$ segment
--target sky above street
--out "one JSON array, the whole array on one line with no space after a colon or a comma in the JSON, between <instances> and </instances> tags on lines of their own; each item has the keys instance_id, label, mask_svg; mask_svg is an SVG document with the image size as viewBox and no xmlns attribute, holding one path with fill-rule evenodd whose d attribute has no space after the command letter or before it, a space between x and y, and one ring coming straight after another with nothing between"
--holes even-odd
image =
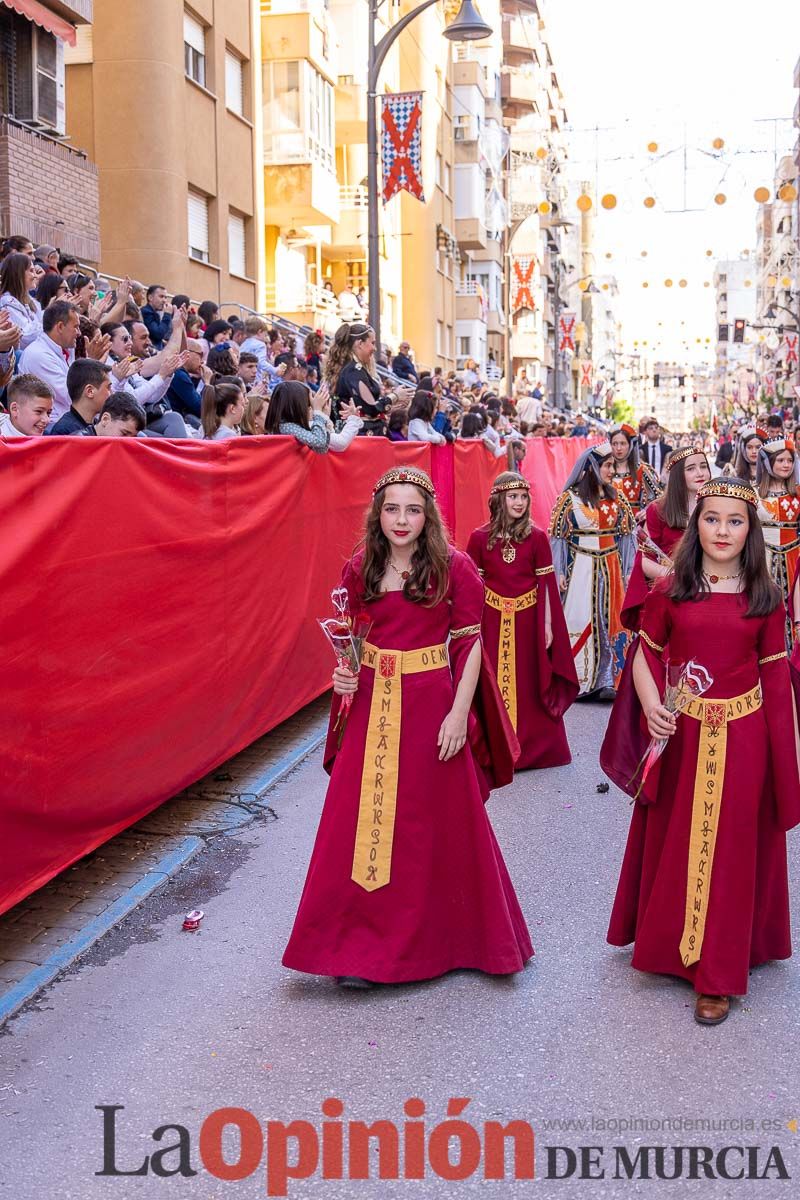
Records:
<instances>
[{"instance_id":1,"label":"sky above street","mask_svg":"<svg viewBox=\"0 0 800 1200\"><path fill-rule=\"evenodd\" d=\"M752 195L758 185L771 187L778 159L792 149L798 133L791 120L798 93L793 86L793 70L800 53L800 4L795 0L765 0L760 5L738 0L603 0L548 0L542 5L554 61L565 96L568 119L569 176L572 183L590 182L598 198L610 192L619 200L614 211L598 208L595 226L596 272L617 275L625 350L647 341L646 355L673 361L713 360L715 338L713 272L716 260L755 251L757 206ZM648 195L657 201L653 208L643 206ZM725 140L722 150L712 147L716 138ZM569 216L578 218L572 196ZM727 197L723 205L714 202L717 194Z\"/></svg>"}]
</instances>

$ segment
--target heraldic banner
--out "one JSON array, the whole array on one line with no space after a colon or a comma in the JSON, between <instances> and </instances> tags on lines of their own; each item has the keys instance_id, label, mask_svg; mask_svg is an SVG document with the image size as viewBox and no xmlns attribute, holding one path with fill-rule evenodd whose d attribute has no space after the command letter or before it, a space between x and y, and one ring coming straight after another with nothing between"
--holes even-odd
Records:
<instances>
[{"instance_id":1,"label":"heraldic banner","mask_svg":"<svg viewBox=\"0 0 800 1200\"><path fill-rule=\"evenodd\" d=\"M387 94L381 97L382 107L382 151L383 179L382 196L385 205L397 193L404 189L424 203L421 157L422 92Z\"/></svg>"},{"instance_id":2,"label":"heraldic banner","mask_svg":"<svg viewBox=\"0 0 800 1200\"><path fill-rule=\"evenodd\" d=\"M532 285L536 262L535 256L512 256L511 263L511 307L513 314L524 308L532 310L536 308L532 290Z\"/></svg>"}]
</instances>

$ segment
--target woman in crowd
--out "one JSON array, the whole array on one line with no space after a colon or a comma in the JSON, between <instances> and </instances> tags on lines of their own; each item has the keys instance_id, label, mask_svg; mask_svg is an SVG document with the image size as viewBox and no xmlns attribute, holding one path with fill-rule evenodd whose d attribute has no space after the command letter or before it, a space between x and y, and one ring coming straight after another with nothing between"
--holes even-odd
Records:
<instances>
[{"instance_id":1,"label":"woman in crowd","mask_svg":"<svg viewBox=\"0 0 800 1200\"><path fill-rule=\"evenodd\" d=\"M755 425L747 425L740 428L737 435L733 461L725 466L722 473L727 476L731 475L740 478L754 486L757 481L757 468L759 452L767 436L765 432Z\"/></svg>"},{"instance_id":2,"label":"woman in crowd","mask_svg":"<svg viewBox=\"0 0 800 1200\"><path fill-rule=\"evenodd\" d=\"M203 337L209 348L209 353L214 346L223 343L227 343L231 342L232 336L232 327L227 321L219 319L211 322L204 328Z\"/></svg>"},{"instance_id":3,"label":"woman in crowd","mask_svg":"<svg viewBox=\"0 0 800 1200\"><path fill-rule=\"evenodd\" d=\"M635 633L639 628L642 608L653 582L671 571L673 553L683 535L696 502L699 489L711 479L711 469L705 454L690 446L673 452L668 459L666 487L661 497L647 506L644 525L645 532L653 546L645 545L638 550L624 599L621 615L622 625Z\"/></svg>"},{"instance_id":4,"label":"woman in crowd","mask_svg":"<svg viewBox=\"0 0 800 1200\"><path fill-rule=\"evenodd\" d=\"M639 441L634 428L627 424L618 424L608 429L608 438L611 446L614 463L614 487L624 498L636 514L660 495L661 487L654 471L646 464L639 463Z\"/></svg>"},{"instance_id":5,"label":"woman in crowd","mask_svg":"<svg viewBox=\"0 0 800 1200\"><path fill-rule=\"evenodd\" d=\"M485 809L489 787L510 782L518 749L479 639L484 590L471 559L448 545L430 477L415 468L394 468L376 481L362 548L345 565L342 579L352 614L363 612L372 621L358 677L340 665L334 672L334 714L343 695L353 699L341 737L332 719L325 757L331 780L296 921L282 962L295 970L337 977L339 984L355 987L429 979L459 968L506 975L519 971L533 952L528 932Z\"/></svg>"},{"instance_id":6,"label":"woman in crowd","mask_svg":"<svg viewBox=\"0 0 800 1200\"><path fill-rule=\"evenodd\" d=\"M48 273L41 278L36 288L35 297L43 312L54 299L70 299L69 287L65 279L57 273Z\"/></svg>"},{"instance_id":7,"label":"woman in crowd","mask_svg":"<svg viewBox=\"0 0 800 1200\"><path fill-rule=\"evenodd\" d=\"M87 317L91 317L91 313L97 297L97 290L95 280L91 277L81 272L77 272L67 276L67 283L72 294L71 301L80 314Z\"/></svg>"},{"instance_id":8,"label":"woman in crowd","mask_svg":"<svg viewBox=\"0 0 800 1200\"><path fill-rule=\"evenodd\" d=\"M640 637L625 674L601 752L601 766L636 802L608 934L612 946L634 945L632 964L638 970L686 978L696 991L695 1019L702 1024L718 1024L728 1016L730 995L745 995L751 968L769 960L788 958L791 954L785 832L800 821L796 720L784 641L782 599L767 570L755 491L743 481L718 478L704 485L675 558L674 572L656 585L645 604ZM667 741L665 752L643 780L640 769L649 736ZM664 705L667 682L679 688L676 712ZM682 684L670 663L692 664Z\"/></svg>"},{"instance_id":9,"label":"woman in crowd","mask_svg":"<svg viewBox=\"0 0 800 1200\"><path fill-rule=\"evenodd\" d=\"M375 366L375 336L371 326L360 322L343 322L336 331L332 345L325 358L324 377L333 398L331 416L336 424L340 419L340 404L351 400L356 406L364 422L361 434L368 436L385 436L386 403Z\"/></svg>"},{"instance_id":10,"label":"woman in crowd","mask_svg":"<svg viewBox=\"0 0 800 1200\"><path fill-rule=\"evenodd\" d=\"M215 375L222 376L236 376L238 372L239 356L239 349L235 344L223 342L212 346L208 353L206 364Z\"/></svg>"},{"instance_id":11,"label":"woman in crowd","mask_svg":"<svg viewBox=\"0 0 800 1200\"><path fill-rule=\"evenodd\" d=\"M42 333L42 306L31 294L35 284L35 277L32 259L28 255L20 253L11 253L0 263L0 311L6 312L11 321L21 329L21 337L17 348L20 353Z\"/></svg>"},{"instance_id":12,"label":"woman in crowd","mask_svg":"<svg viewBox=\"0 0 800 1200\"><path fill-rule=\"evenodd\" d=\"M554 507L549 531L555 568L563 604L582 697L611 701L623 667L630 635L622 625L620 615L626 585L635 555L634 517L627 501L613 489L614 461L610 444L606 442L590 448L581 455Z\"/></svg>"},{"instance_id":13,"label":"woman in crowd","mask_svg":"<svg viewBox=\"0 0 800 1200\"><path fill-rule=\"evenodd\" d=\"M206 330L209 325L217 318L219 311L219 306L214 302L210 300L204 300L198 307L197 314L200 320L203 330Z\"/></svg>"},{"instance_id":14,"label":"woman in crowd","mask_svg":"<svg viewBox=\"0 0 800 1200\"><path fill-rule=\"evenodd\" d=\"M324 339L322 333L318 330L314 330L306 336L304 344L304 355L308 369L314 369L318 380L322 380L322 366L324 350Z\"/></svg>"},{"instance_id":15,"label":"woman in crowd","mask_svg":"<svg viewBox=\"0 0 800 1200\"><path fill-rule=\"evenodd\" d=\"M444 435L436 431L432 424L436 407L436 400L433 392L417 390L414 395L409 411L409 425L408 440L428 442L434 444L443 445L447 442Z\"/></svg>"},{"instance_id":16,"label":"woman in crowd","mask_svg":"<svg viewBox=\"0 0 800 1200\"><path fill-rule=\"evenodd\" d=\"M316 453L327 453L329 446L329 434L325 414L321 411L327 398L323 389L312 395L306 385L297 381L280 382L271 394L265 424L265 433L291 436ZM313 407L313 416L309 420L309 411Z\"/></svg>"},{"instance_id":17,"label":"woman in crowd","mask_svg":"<svg viewBox=\"0 0 800 1200\"><path fill-rule=\"evenodd\" d=\"M219 378L215 382L204 387L201 399L201 418L204 437L209 440L222 440L240 435L239 424L245 412L246 395L242 382L236 378Z\"/></svg>"},{"instance_id":18,"label":"woman in crowd","mask_svg":"<svg viewBox=\"0 0 800 1200\"><path fill-rule=\"evenodd\" d=\"M540 768L567 764L572 760L562 717L579 692L569 638L558 591L547 534L532 523L529 482L511 470L496 477L489 499L489 523L472 532L466 549L484 580L486 590L481 630L486 651L496 673L500 692L521 747L516 769Z\"/></svg>"},{"instance_id":19,"label":"woman in crowd","mask_svg":"<svg viewBox=\"0 0 800 1200\"><path fill-rule=\"evenodd\" d=\"M248 394L244 414L241 421L240 430L243 435L256 436L265 434L265 422L268 405L268 400L264 394L256 391L252 391Z\"/></svg>"},{"instance_id":20,"label":"woman in crowd","mask_svg":"<svg viewBox=\"0 0 800 1200\"><path fill-rule=\"evenodd\" d=\"M767 568L784 601L786 648L790 653L798 634L790 616L790 596L797 580L800 561L800 491L798 484L800 465L793 440L786 437L773 437L759 448L757 466L758 518L761 523L766 551ZM793 612L798 615L796 603Z\"/></svg>"}]
</instances>

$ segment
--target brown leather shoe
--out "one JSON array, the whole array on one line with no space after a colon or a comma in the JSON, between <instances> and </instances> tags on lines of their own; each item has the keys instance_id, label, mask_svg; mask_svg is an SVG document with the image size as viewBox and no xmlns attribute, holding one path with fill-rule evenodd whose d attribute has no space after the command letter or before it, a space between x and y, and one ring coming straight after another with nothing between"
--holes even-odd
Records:
<instances>
[{"instance_id":1,"label":"brown leather shoe","mask_svg":"<svg viewBox=\"0 0 800 1200\"><path fill-rule=\"evenodd\" d=\"M695 1019L698 1023L706 1025L716 1025L724 1021L728 1017L730 1004L728 996L707 995L699 994L696 1001L695 1012Z\"/></svg>"}]
</instances>

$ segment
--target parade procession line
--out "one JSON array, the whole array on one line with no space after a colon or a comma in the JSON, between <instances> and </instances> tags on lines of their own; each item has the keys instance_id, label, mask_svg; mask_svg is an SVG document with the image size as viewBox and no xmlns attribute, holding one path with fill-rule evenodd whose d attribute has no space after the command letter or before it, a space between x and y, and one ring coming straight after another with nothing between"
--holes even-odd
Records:
<instances>
[{"instance_id":1,"label":"parade procession line","mask_svg":"<svg viewBox=\"0 0 800 1200\"><path fill-rule=\"evenodd\" d=\"M205 777L39 889L0 917L0 1026L10 1018L194 858L214 838L235 832L258 819L269 819L272 813L263 797L321 745L327 730L328 698L322 697Z\"/></svg>"}]
</instances>

